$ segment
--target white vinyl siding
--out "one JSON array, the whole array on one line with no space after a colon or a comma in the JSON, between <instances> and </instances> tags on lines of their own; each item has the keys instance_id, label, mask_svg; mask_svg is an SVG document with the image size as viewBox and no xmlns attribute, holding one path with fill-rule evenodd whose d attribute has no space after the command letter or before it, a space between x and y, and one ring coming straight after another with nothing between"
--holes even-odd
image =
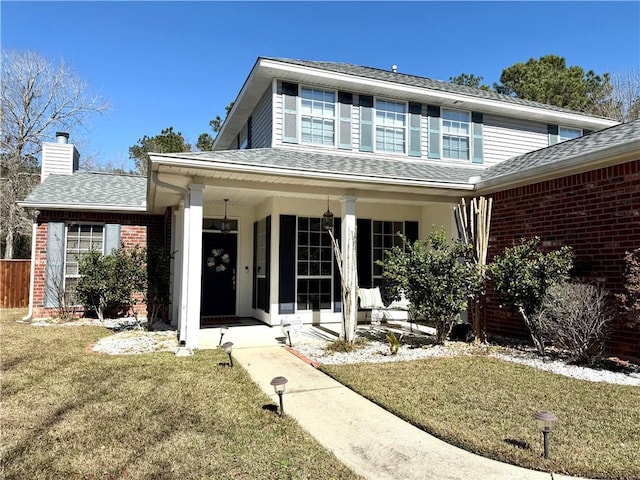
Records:
<instances>
[{"instance_id":1,"label":"white vinyl siding","mask_svg":"<svg viewBox=\"0 0 640 480\"><path fill-rule=\"evenodd\" d=\"M483 139L484 161L483 165L490 166L513 157L543 148L548 147L548 139L547 124L524 120L485 114L483 125Z\"/></svg>"},{"instance_id":2,"label":"white vinyl siding","mask_svg":"<svg viewBox=\"0 0 640 480\"><path fill-rule=\"evenodd\" d=\"M265 93L254 111L252 117L251 148L266 148L271 147L272 137L272 97L270 90Z\"/></svg>"}]
</instances>

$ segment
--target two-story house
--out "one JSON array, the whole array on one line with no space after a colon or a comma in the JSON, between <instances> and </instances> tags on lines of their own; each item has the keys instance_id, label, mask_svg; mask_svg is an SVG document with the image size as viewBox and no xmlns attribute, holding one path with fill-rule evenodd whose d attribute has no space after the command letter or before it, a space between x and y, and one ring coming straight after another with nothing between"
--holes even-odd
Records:
<instances>
[{"instance_id":1,"label":"two-story house","mask_svg":"<svg viewBox=\"0 0 640 480\"><path fill-rule=\"evenodd\" d=\"M205 327L207 317L251 317L273 326L294 317L306 323L340 326L342 313L340 280L329 235L322 228L323 213L334 214L334 233L346 251L353 242L356 253L357 286L366 287L381 284L382 268L378 263L386 249L399 242L398 231L411 240L425 237L433 226L444 226L450 238L456 235L453 207L462 199L536 182L603 165L588 148L611 148L606 132L616 121L471 88L400 73L395 66L389 71L341 63L259 58L250 72L210 152L152 154L145 186L140 178L85 173L50 175L21 205L41 211L34 225L34 263L32 305L35 315L56 304L53 293L46 300L47 282L57 275L57 282L73 284L75 260L83 245L96 244L107 251L120 241L168 244L175 253L172 265L172 319L179 325L180 339L189 347L201 347L218 342ZM637 124L617 142L637 140ZM580 157L582 143L592 156ZM49 253L56 237L58 252ZM43 173L52 162L43 158Z\"/></svg>"}]
</instances>

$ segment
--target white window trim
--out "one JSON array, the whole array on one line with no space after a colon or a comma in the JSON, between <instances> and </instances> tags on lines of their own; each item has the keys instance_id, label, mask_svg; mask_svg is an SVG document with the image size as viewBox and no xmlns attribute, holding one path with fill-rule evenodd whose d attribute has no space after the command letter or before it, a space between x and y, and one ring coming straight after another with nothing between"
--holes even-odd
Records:
<instances>
[{"instance_id":1,"label":"white window trim","mask_svg":"<svg viewBox=\"0 0 640 480\"><path fill-rule=\"evenodd\" d=\"M298 144L300 145L311 146L315 148L329 148L333 149L337 148L338 142L337 138L338 134L337 130L339 121L338 110L339 106L338 101L338 92L335 90L309 85L298 85L297 108L298 126L297 124ZM309 115L304 115L302 111L302 104L303 98L302 93L303 89L320 91L334 94L333 97L334 112L333 117L320 117ZM302 120L303 116L308 116L311 118L332 119L333 123L333 144L328 144L309 142L304 142L302 134Z\"/></svg>"},{"instance_id":2,"label":"white window trim","mask_svg":"<svg viewBox=\"0 0 640 480\"><path fill-rule=\"evenodd\" d=\"M408 117L409 113L408 106L408 102L382 97L374 97L373 108L373 152L387 155L408 156ZM381 150L377 148L377 130L378 126L385 126L383 125L379 125L377 119L378 101L400 104L404 105L404 116L405 118L403 127L390 127L393 128L403 128L403 152Z\"/></svg>"},{"instance_id":3,"label":"white window trim","mask_svg":"<svg viewBox=\"0 0 640 480\"><path fill-rule=\"evenodd\" d=\"M473 155L472 148L473 144L472 131L473 127L472 120L471 111L461 110L449 108L441 107L440 124L440 154L442 159L454 162L463 162L468 163L472 162ZM451 134L444 131L444 112L446 111L465 114L468 118L469 132L467 135L459 134ZM463 138L467 138L468 144L468 159L463 159L445 156L444 141L445 136Z\"/></svg>"},{"instance_id":4,"label":"white window trim","mask_svg":"<svg viewBox=\"0 0 640 480\"><path fill-rule=\"evenodd\" d=\"M95 226L102 226L102 246L101 253L105 254L106 232L105 223L95 222L75 222L71 223L65 223L65 238L64 253L63 276L63 289L66 293L67 285L67 279L78 279L82 276L79 274L68 275L67 272L68 250L69 236L69 227L73 225L74 226L88 225ZM79 304L75 304L75 306L79 306Z\"/></svg>"},{"instance_id":5,"label":"white window trim","mask_svg":"<svg viewBox=\"0 0 640 480\"><path fill-rule=\"evenodd\" d=\"M335 261L334 257L333 248L331 248L331 273L328 275L302 275L298 274L299 250L299 235L300 231L299 224L299 218L305 218L309 219L314 218L318 219L322 221L321 217L300 215L296 217L296 231L295 254L295 313L311 313L315 311L311 309L298 309L298 280L301 279L305 280L309 279L330 280L331 284L331 288L330 292L331 298L329 308L324 309L320 307L319 312L328 312L332 311L332 305L334 301L333 283L334 271L334 265ZM321 230L320 234L329 234ZM307 233L312 232L307 229Z\"/></svg>"}]
</instances>

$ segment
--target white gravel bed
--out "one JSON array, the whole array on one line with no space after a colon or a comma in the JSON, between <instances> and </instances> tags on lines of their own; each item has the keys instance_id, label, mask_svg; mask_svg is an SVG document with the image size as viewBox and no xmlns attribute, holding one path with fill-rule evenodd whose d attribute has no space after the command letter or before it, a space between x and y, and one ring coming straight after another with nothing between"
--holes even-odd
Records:
<instances>
[{"instance_id":1,"label":"white gravel bed","mask_svg":"<svg viewBox=\"0 0 640 480\"><path fill-rule=\"evenodd\" d=\"M154 332L134 331L121 331L111 336L100 339L93 347L93 352L114 355L123 355L140 354L165 351L170 351L174 352L178 346L176 331L158 331Z\"/></svg>"},{"instance_id":2,"label":"white gravel bed","mask_svg":"<svg viewBox=\"0 0 640 480\"><path fill-rule=\"evenodd\" d=\"M474 355L474 348L469 344L458 342L449 342L445 346L431 345L412 347L403 344L396 355L391 355L387 344L379 341L369 340L367 345L363 348L346 353L338 352L334 353L326 351L323 345L313 344L298 344L293 347L311 360L326 365L365 363L378 363L413 360L432 357L463 356ZM542 370L582 380L632 386L640 386L640 373L626 373L566 364L562 360L542 359L534 353L500 347L503 353L490 353L489 355L498 359L530 366Z\"/></svg>"}]
</instances>

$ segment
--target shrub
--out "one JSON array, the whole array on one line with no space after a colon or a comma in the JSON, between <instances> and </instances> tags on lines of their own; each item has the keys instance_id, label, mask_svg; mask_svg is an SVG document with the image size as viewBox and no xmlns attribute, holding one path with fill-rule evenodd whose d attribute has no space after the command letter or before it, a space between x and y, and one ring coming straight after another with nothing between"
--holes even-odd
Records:
<instances>
[{"instance_id":1,"label":"shrub","mask_svg":"<svg viewBox=\"0 0 640 480\"><path fill-rule=\"evenodd\" d=\"M403 337L402 333L398 338L394 332L388 332L386 338L388 343L389 349L391 355L395 355L398 353L401 343Z\"/></svg>"},{"instance_id":2,"label":"shrub","mask_svg":"<svg viewBox=\"0 0 640 480\"><path fill-rule=\"evenodd\" d=\"M565 246L557 250L546 253L537 250L538 236L528 240L522 239L521 244L505 249L503 255L496 255L489 269L495 290L503 301L520 313L530 333L531 338L539 353L544 355L544 333L545 329L539 312L545 295L550 287L569 278L569 272L573 265L573 255L571 247Z\"/></svg>"},{"instance_id":3,"label":"shrub","mask_svg":"<svg viewBox=\"0 0 640 480\"><path fill-rule=\"evenodd\" d=\"M562 282L550 287L543 301L540 315L543 319L546 337L555 345L569 351L576 362L589 364L602 355L607 334L607 327L613 318L613 312L608 303L608 292L604 289L590 284Z\"/></svg>"},{"instance_id":4,"label":"shrub","mask_svg":"<svg viewBox=\"0 0 640 480\"><path fill-rule=\"evenodd\" d=\"M434 321L436 326L436 343L442 344L448 336L457 316L467 308L467 297L472 295L480 286L480 277L478 271L471 260L472 252L470 247L457 239L448 245L442 228L433 231L425 241L417 241L410 245L403 236L405 251L397 246L385 252L384 271L385 279L402 289L411 304L411 313Z\"/></svg>"},{"instance_id":5,"label":"shrub","mask_svg":"<svg viewBox=\"0 0 640 480\"><path fill-rule=\"evenodd\" d=\"M624 258L625 262L625 270L623 275L624 281L624 292L616 295L620 303L622 310L629 313L633 316L634 321L640 323L640 248L631 252L627 252Z\"/></svg>"},{"instance_id":6,"label":"shrub","mask_svg":"<svg viewBox=\"0 0 640 480\"><path fill-rule=\"evenodd\" d=\"M76 288L76 297L86 310L94 312L100 320L104 319L105 312L114 312L128 311L135 303L132 294L145 291L147 276L145 266L145 251L137 246L131 249L127 249L123 246L110 254L105 255L97 251L91 251L81 256L79 260L79 272L81 276L78 280Z\"/></svg>"}]
</instances>

